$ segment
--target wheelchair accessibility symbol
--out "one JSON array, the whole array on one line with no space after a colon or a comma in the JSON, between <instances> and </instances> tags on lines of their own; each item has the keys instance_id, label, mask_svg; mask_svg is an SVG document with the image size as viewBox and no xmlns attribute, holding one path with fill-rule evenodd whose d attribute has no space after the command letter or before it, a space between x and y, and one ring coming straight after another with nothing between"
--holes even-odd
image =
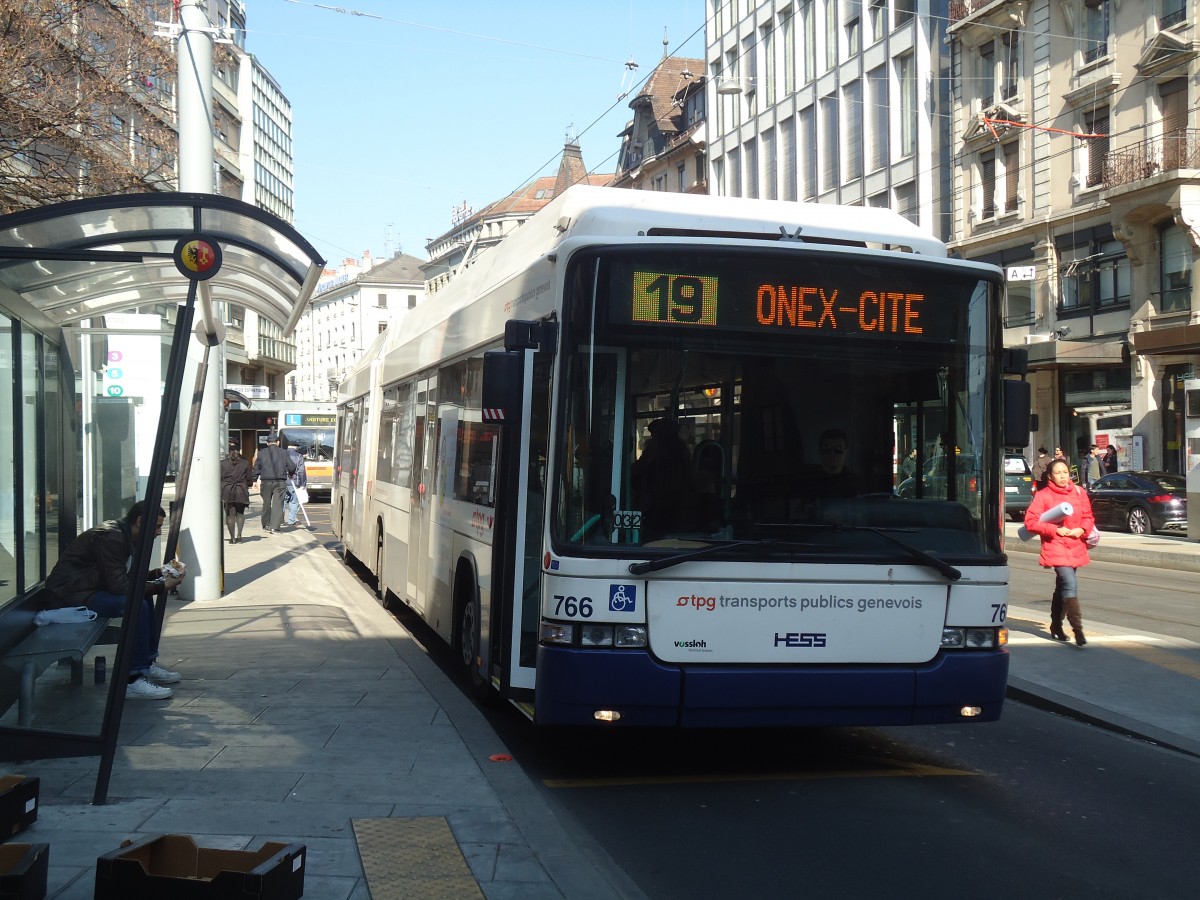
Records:
<instances>
[{"instance_id":1,"label":"wheelchair accessibility symbol","mask_svg":"<svg viewBox=\"0 0 1200 900\"><path fill-rule=\"evenodd\" d=\"M636 612L636 585L620 584L610 586L609 611L614 612Z\"/></svg>"}]
</instances>

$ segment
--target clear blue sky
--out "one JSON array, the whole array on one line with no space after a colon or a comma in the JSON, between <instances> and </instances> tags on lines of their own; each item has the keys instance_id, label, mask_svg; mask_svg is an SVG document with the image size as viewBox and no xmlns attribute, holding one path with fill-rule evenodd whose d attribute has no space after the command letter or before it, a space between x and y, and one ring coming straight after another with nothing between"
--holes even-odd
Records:
<instances>
[{"instance_id":1,"label":"clear blue sky","mask_svg":"<svg viewBox=\"0 0 1200 900\"><path fill-rule=\"evenodd\" d=\"M295 226L331 264L369 249L376 257L397 250L426 259L425 242L451 228L451 209L465 202L476 211L538 176L555 173L567 132L577 135L589 172L613 172L620 132L632 114L627 103L663 55L664 27L672 55L703 58L706 0L528 0L421 3L398 0L330 0L323 4L298 0L247 0L247 47L274 76L292 105L295 170ZM631 76L624 63L632 58L639 65ZM622 89L632 92L618 103Z\"/></svg>"}]
</instances>

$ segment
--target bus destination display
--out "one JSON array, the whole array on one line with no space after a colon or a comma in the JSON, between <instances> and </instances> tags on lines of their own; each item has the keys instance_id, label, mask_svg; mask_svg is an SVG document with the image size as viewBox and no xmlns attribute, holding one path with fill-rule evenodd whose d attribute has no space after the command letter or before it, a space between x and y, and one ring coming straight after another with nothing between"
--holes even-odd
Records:
<instances>
[{"instance_id":1,"label":"bus destination display","mask_svg":"<svg viewBox=\"0 0 1200 900\"><path fill-rule=\"evenodd\" d=\"M705 327L739 331L807 330L814 333L935 339L936 319L951 320L937 312L937 306L965 300L962 283L938 284L938 300L911 285L864 285L862 277L845 268L829 266L821 278L804 283L783 278L757 280L747 272L719 276L676 273L636 268L632 272L632 293L628 301L629 321L634 324Z\"/></svg>"}]
</instances>

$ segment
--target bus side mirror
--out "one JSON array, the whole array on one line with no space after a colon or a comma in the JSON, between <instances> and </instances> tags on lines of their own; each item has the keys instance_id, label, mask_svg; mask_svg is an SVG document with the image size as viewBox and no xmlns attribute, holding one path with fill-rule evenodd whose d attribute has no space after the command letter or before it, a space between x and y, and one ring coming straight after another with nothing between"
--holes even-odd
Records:
<instances>
[{"instance_id":1,"label":"bus side mirror","mask_svg":"<svg viewBox=\"0 0 1200 900\"><path fill-rule=\"evenodd\" d=\"M1003 401L1002 446L1006 448L1026 448L1029 442L1029 427L1031 423L1031 387L1029 382L1006 379L1003 382Z\"/></svg>"},{"instance_id":2,"label":"bus side mirror","mask_svg":"<svg viewBox=\"0 0 1200 900\"><path fill-rule=\"evenodd\" d=\"M486 351L484 355L482 392L483 421L502 425L519 424L521 417L521 403L523 384L523 353L519 351Z\"/></svg>"}]
</instances>

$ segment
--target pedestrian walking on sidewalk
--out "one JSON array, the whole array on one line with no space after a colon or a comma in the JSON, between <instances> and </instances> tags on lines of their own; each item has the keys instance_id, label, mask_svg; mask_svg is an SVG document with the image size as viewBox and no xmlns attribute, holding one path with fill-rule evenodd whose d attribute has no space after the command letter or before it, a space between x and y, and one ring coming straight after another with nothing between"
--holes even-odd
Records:
<instances>
[{"instance_id":1,"label":"pedestrian walking on sidewalk","mask_svg":"<svg viewBox=\"0 0 1200 900\"><path fill-rule=\"evenodd\" d=\"M258 454L254 469L254 474L259 484L259 490L263 505L261 520L263 530L267 533L278 533L283 522L284 506L284 498L288 476L293 473L293 467L285 450L280 447L280 437L276 431L268 435L267 444Z\"/></svg>"},{"instance_id":2,"label":"pedestrian walking on sidewalk","mask_svg":"<svg viewBox=\"0 0 1200 900\"><path fill-rule=\"evenodd\" d=\"M300 496L297 489L307 487L306 472L304 457L299 450L298 445L292 444L287 449L288 457L292 467L286 490L284 524L292 526L296 525L301 505Z\"/></svg>"},{"instance_id":3,"label":"pedestrian walking on sidewalk","mask_svg":"<svg viewBox=\"0 0 1200 900\"><path fill-rule=\"evenodd\" d=\"M1047 470L1053 459L1049 454L1045 447L1038 447L1037 456L1031 467L1032 487L1033 491L1037 491L1042 487L1047 475Z\"/></svg>"},{"instance_id":4,"label":"pedestrian walking on sidewalk","mask_svg":"<svg viewBox=\"0 0 1200 900\"><path fill-rule=\"evenodd\" d=\"M1064 613L1072 628L1076 644L1082 647L1086 644L1078 593L1077 570L1090 562L1087 539L1096 523L1087 493L1072 482L1068 462L1055 459L1048 468L1048 482L1035 495L1026 511L1025 528L1041 537L1040 565L1055 570L1056 583L1051 605L1050 633L1058 641L1068 640L1062 625ZM1071 505L1071 513L1058 521L1041 521L1042 514L1065 502Z\"/></svg>"},{"instance_id":5,"label":"pedestrian walking on sidewalk","mask_svg":"<svg viewBox=\"0 0 1200 900\"><path fill-rule=\"evenodd\" d=\"M230 543L241 542L246 510L250 502L249 489L255 480L249 463L241 454L235 444L231 442L228 457L221 462L220 470L221 478L221 498L225 515L225 525L228 532Z\"/></svg>"}]
</instances>

